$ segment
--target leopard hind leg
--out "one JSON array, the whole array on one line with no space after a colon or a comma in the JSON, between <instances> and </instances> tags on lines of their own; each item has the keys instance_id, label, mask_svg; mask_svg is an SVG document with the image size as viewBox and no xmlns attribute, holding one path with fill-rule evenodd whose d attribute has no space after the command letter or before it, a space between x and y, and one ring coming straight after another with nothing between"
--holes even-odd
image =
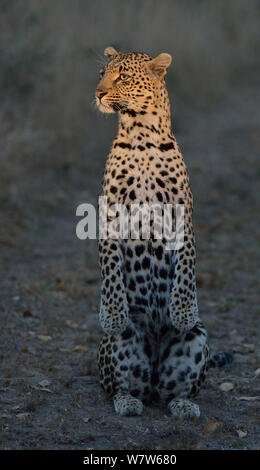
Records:
<instances>
[{"instance_id":1,"label":"leopard hind leg","mask_svg":"<svg viewBox=\"0 0 260 470\"><path fill-rule=\"evenodd\" d=\"M197 394L204 379L208 366L208 354L207 337L206 332L201 322L198 322L189 332L182 334L176 334L176 330L169 331L161 348L160 353L159 381L157 385L157 389L161 399L168 404L168 408L174 417L182 418L200 417L200 412L199 407L189 399Z\"/></svg>"}]
</instances>

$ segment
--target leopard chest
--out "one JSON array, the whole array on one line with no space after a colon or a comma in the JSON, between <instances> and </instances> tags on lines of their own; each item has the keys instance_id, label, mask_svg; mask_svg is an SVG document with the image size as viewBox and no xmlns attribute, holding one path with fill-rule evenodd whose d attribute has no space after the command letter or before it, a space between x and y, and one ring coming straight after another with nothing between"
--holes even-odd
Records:
<instances>
[{"instance_id":1,"label":"leopard chest","mask_svg":"<svg viewBox=\"0 0 260 470\"><path fill-rule=\"evenodd\" d=\"M178 199L183 199L185 196L186 170L180 157L176 155L165 155L155 146L149 142L143 143L126 149L121 149L120 154L113 149L108 160L104 177L103 194L107 196L112 203L130 204L135 202L172 204L176 203Z\"/></svg>"}]
</instances>

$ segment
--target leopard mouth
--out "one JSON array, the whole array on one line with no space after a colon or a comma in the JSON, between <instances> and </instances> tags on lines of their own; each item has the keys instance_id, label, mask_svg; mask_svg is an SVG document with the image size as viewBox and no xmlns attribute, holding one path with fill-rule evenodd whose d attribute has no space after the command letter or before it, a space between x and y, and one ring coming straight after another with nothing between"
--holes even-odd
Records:
<instances>
[{"instance_id":1,"label":"leopard mouth","mask_svg":"<svg viewBox=\"0 0 260 470\"><path fill-rule=\"evenodd\" d=\"M113 102L109 102L96 98L96 104L100 111L104 113L119 112L123 109L125 109L128 105L128 101L126 100L117 101Z\"/></svg>"},{"instance_id":2,"label":"leopard mouth","mask_svg":"<svg viewBox=\"0 0 260 470\"><path fill-rule=\"evenodd\" d=\"M128 103L128 101L126 100L121 100L120 102L116 102L112 104L112 107L115 112L119 112L121 110L127 107Z\"/></svg>"}]
</instances>

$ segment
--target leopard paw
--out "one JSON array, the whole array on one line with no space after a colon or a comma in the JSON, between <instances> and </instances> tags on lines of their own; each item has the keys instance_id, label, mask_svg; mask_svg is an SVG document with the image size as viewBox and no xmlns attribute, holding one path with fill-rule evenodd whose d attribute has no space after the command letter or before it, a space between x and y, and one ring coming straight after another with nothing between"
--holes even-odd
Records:
<instances>
[{"instance_id":1,"label":"leopard paw","mask_svg":"<svg viewBox=\"0 0 260 470\"><path fill-rule=\"evenodd\" d=\"M116 334L121 333L126 330L126 329L129 324L129 320L128 315L127 313L123 311L119 312L115 311L113 308L109 308L105 306L101 306L99 317L101 326L105 333L112 334Z\"/></svg>"},{"instance_id":2,"label":"leopard paw","mask_svg":"<svg viewBox=\"0 0 260 470\"><path fill-rule=\"evenodd\" d=\"M116 413L120 415L121 416L132 416L141 415L143 412L143 405L142 401L129 395L123 395L119 393L114 396L113 402L114 400L114 406Z\"/></svg>"},{"instance_id":3,"label":"leopard paw","mask_svg":"<svg viewBox=\"0 0 260 470\"><path fill-rule=\"evenodd\" d=\"M170 411L173 416L177 418L196 418L200 417L200 411L199 406L195 404L189 400L185 399L172 399L168 405Z\"/></svg>"}]
</instances>

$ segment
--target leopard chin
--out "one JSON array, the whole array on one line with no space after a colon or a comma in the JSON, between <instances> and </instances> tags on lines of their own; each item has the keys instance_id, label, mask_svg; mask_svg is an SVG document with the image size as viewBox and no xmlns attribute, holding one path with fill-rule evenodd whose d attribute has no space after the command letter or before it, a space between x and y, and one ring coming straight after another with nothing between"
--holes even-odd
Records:
<instances>
[{"instance_id":1,"label":"leopard chin","mask_svg":"<svg viewBox=\"0 0 260 470\"><path fill-rule=\"evenodd\" d=\"M114 113L118 111L113 108L113 105L107 105L102 102L99 102L101 101L97 99L96 102L96 104L99 110L103 113Z\"/></svg>"}]
</instances>

